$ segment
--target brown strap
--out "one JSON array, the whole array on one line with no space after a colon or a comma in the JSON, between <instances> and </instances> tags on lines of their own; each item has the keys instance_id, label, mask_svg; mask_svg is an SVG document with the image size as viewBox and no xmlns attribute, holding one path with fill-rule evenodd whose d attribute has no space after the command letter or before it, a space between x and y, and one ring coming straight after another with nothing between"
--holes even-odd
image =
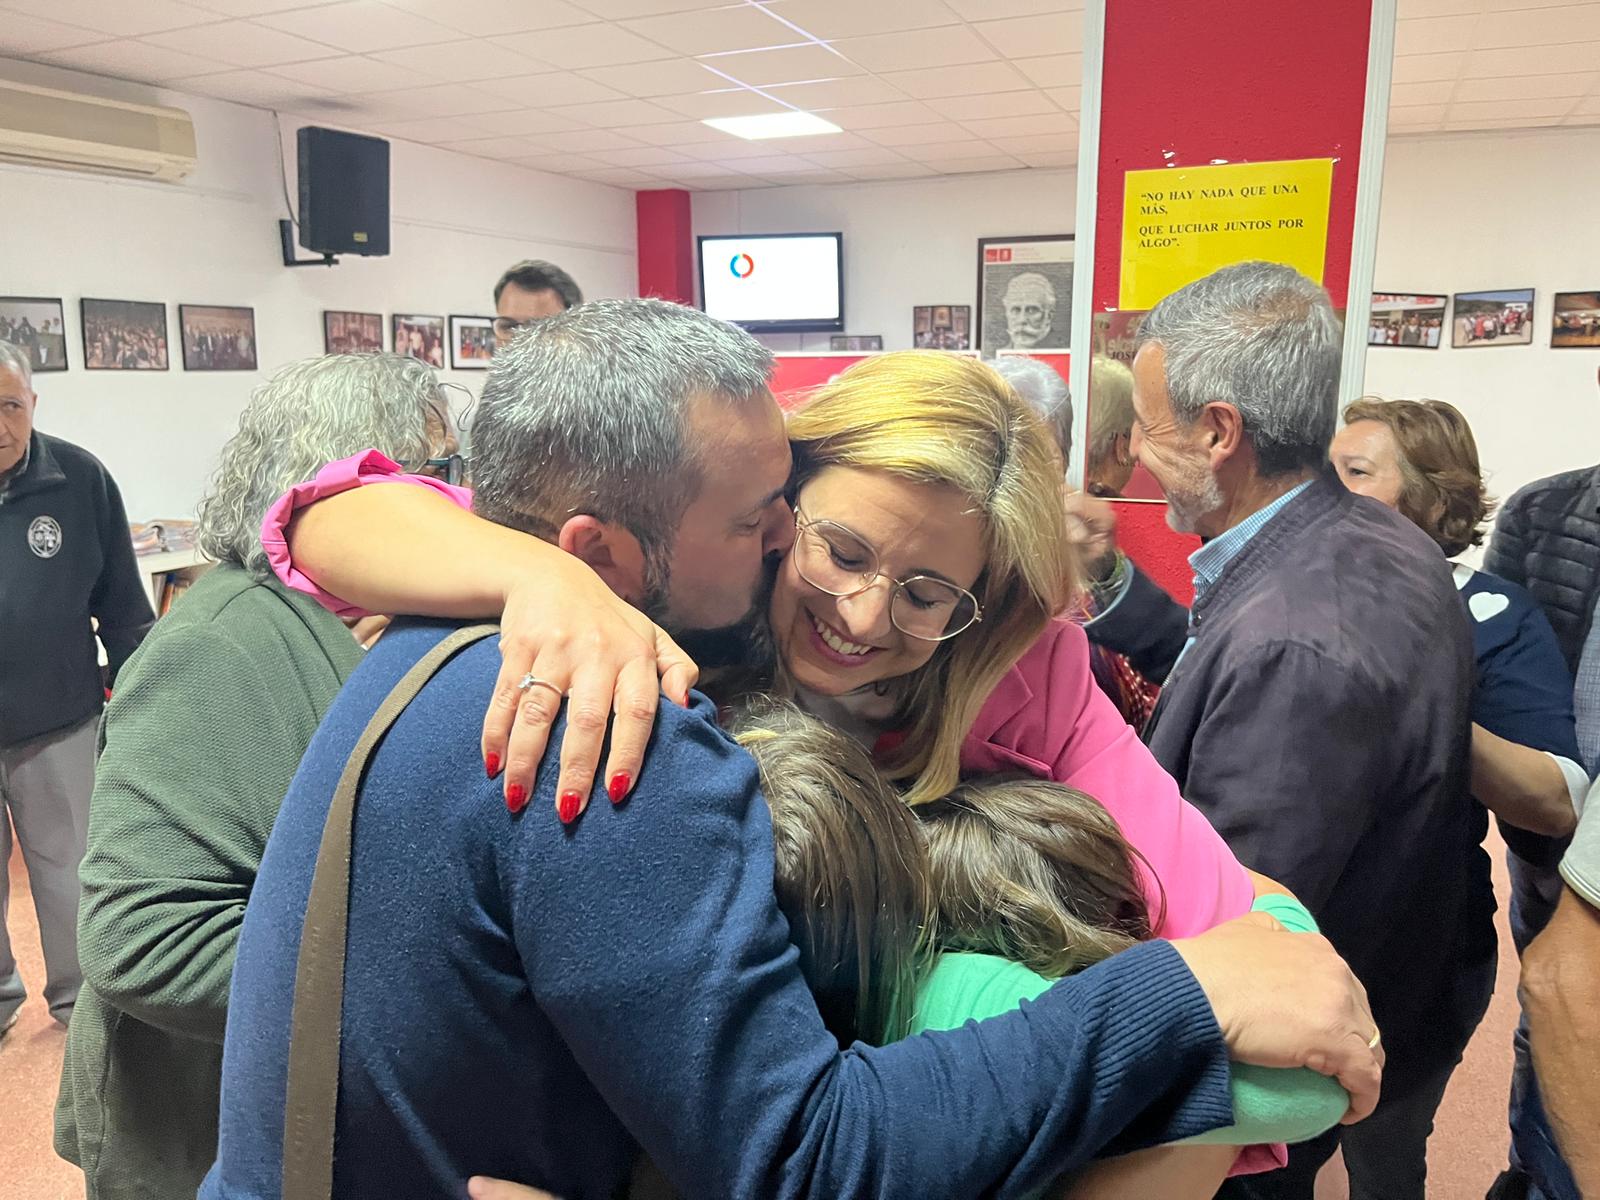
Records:
<instances>
[{"instance_id":1,"label":"brown strap","mask_svg":"<svg viewBox=\"0 0 1600 1200\"><path fill-rule=\"evenodd\" d=\"M332 1193L334 1141L339 1075L343 977L345 964L353 826L359 786L369 760L389 728L430 679L457 651L498 631L497 625L477 625L459 629L443 639L416 663L385 698L354 747L332 799L320 845L305 916L295 979L287 1073L281 1195L284 1200L330 1200Z\"/></svg>"}]
</instances>

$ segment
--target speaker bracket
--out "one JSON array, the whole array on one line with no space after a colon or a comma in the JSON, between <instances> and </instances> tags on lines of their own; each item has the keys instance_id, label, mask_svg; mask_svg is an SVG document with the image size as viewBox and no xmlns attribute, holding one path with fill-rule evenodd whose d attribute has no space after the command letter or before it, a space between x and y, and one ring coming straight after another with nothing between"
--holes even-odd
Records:
<instances>
[{"instance_id":1,"label":"speaker bracket","mask_svg":"<svg viewBox=\"0 0 1600 1200\"><path fill-rule=\"evenodd\" d=\"M336 266L339 260L332 253L324 253L320 259L298 259L295 245L292 221L281 218L278 222L284 267Z\"/></svg>"}]
</instances>

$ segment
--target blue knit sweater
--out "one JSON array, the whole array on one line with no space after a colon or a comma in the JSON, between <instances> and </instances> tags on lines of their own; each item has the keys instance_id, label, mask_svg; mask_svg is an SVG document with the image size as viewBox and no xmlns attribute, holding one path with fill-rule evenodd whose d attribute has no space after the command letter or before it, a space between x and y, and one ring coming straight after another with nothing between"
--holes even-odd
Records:
<instances>
[{"instance_id":1,"label":"blue knit sweater","mask_svg":"<svg viewBox=\"0 0 1600 1200\"><path fill-rule=\"evenodd\" d=\"M807 990L774 897L771 828L753 761L718 729L707 701L686 712L665 704L633 798L615 810L599 792L582 820L565 830L553 815L554 752L548 757L529 808L512 819L480 767L478 728L500 662L492 638L458 654L409 707L372 759L355 826L335 1177L337 1197L465 1197L465 1179L476 1172L537 1184L569 1200L611 1198L642 1145L681 1194L698 1197L1016 1197L1096 1155L1184 1137L1231 1121L1225 1048L1202 993L1170 945L1150 942L1064 982L1016 1013L880 1048L838 1049ZM245 918L234 976L225 1049L219 1157L199 1194L205 1200L278 1196L292 979L316 848L336 780L360 731L396 681L449 627L421 622L393 628L348 681L312 744L281 810Z\"/></svg>"}]
</instances>

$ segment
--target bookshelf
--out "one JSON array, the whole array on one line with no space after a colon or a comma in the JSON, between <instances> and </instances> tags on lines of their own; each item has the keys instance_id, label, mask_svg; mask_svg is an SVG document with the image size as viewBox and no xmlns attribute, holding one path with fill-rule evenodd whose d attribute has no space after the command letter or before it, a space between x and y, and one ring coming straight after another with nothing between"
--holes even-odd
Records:
<instances>
[{"instance_id":1,"label":"bookshelf","mask_svg":"<svg viewBox=\"0 0 1600 1200\"><path fill-rule=\"evenodd\" d=\"M141 578L154 610L159 616L163 610L163 595L170 583L179 587L185 587L214 564L197 549L149 553L137 557Z\"/></svg>"}]
</instances>

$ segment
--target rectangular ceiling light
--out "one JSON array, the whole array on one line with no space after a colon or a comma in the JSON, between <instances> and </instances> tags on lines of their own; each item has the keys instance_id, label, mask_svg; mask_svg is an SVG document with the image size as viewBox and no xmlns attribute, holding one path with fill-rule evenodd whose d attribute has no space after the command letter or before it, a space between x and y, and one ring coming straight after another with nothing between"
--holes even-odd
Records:
<instances>
[{"instance_id":1,"label":"rectangular ceiling light","mask_svg":"<svg viewBox=\"0 0 1600 1200\"><path fill-rule=\"evenodd\" d=\"M738 117L705 119L703 123L722 131L750 140L782 138L841 132L840 127L813 114L799 111L787 111L779 113Z\"/></svg>"}]
</instances>

